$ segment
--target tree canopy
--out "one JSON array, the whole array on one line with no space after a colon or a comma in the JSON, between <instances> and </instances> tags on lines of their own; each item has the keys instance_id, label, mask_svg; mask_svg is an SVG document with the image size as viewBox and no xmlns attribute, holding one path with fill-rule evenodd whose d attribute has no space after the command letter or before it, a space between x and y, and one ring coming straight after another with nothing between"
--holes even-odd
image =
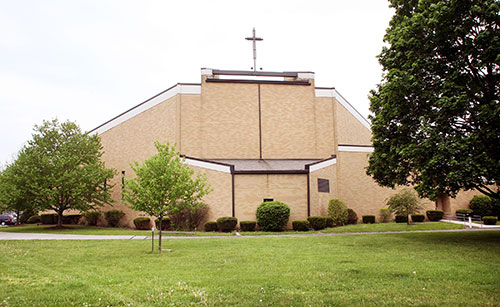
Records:
<instances>
[{"instance_id":1,"label":"tree canopy","mask_svg":"<svg viewBox=\"0 0 500 307\"><path fill-rule=\"evenodd\" d=\"M158 153L147 159L141 164L136 161L130 166L135 173L137 178L125 179L125 185L124 198L133 210L142 211L159 219L160 232L159 249L161 252L161 224L163 217L168 214L173 215L187 208L198 208L204 196L210 192L210 188L207 183L204 175L198 174L194 177L194 172L190 167L183 163L179 153L169 143L165 144L154 142Z\"/></svg>"},{"instance_id":2,"label":"tree canopy","mask_svg":"<svg viewBox=\"0 0 500 307\"><path fill-rule=\"evenodd\" d=\"M23 183L23 177L18 175L23 173L22 172L19 167L19 163L13 162L14 163L8 164L0 174L0 211L8 210L15 211L17 215L17 224L21 222L21 217L20 213L35 208L36 204L33 199L32 194L28 189L27 185Z\"/></svg>"},{"instance_id":3,"label":"tree canopy","mask_svg":"<svg viewBox=\"0 0 500 307\"><path fill-rule=\"evenodd\" d=\"M500 2L496 0L463 0L459 1L439 0L390 0L391 6L396 10L384 39L386 44L378 58L384 70L383 80L370 95L374 152L370 157L367 171L380 185L392 187L396 185L414 185L421 196L435 199L442 194L454 196L461 189L476 189L483 193L500 199L498 188L490 188L500 183L500 112L499 95L500 79L499 75L500 61Z\"/></svg>"},{"instance_id":4,"label":"tree canopy","mask_svg":"<svg viewBox=\"0 0 500 307\"><path fill-rule=\"evenodd\" d=\"M20 152L14 164L15 175L17 179L17 187L21 189L40 210L54 210L58 215L58 227L62 227L62 217L65 210L72 209L84 211L112 202L106 181L112 178L115 172L111 169L107 169L101 160L102 152L102 146L98 136L85 133L74 123L69 121L61 123L56 119L51 121L44 121L42 125L35 126L32 138Z\"/></svg>"}]
</instances>

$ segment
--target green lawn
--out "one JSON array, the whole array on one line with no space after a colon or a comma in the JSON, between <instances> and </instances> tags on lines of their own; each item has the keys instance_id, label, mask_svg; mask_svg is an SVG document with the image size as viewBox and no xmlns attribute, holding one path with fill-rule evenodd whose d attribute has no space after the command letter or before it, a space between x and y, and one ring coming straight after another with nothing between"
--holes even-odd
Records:
<instances>
[{"instance_id":1,"label":"green lawn","mask_svg":"<svg viewBox=\"0 0 500 307\"><path fill-rule=\"evenodd\" d=\"M444 233L417 233L310 237L199 239L172 239L164 241L164 248L171 248L174 252L150 253L151 241L145 240L79 241L0 241L0 306L67 306L72 304L82 306L226 306L331 306L336 305L377 306L381 305L398 306L498 306L500 299L500 230Z\"/></svg>"},{"instance_id":2,"label":"green lawn","mask_svg":"<svg viewBox=\"0 0 500 307\"><path fill-rule=\"evenodd\" d=\"M341 227L329 228L320 232L324 233L337 233L360 232L381 232L404 231L431 230L461 229L465 227L462 225L443 222L435 222L413 223L409 225L405 223L400 223L390 222L388 223L362 224L350 225Z\"/></svg>"}]
</instances>

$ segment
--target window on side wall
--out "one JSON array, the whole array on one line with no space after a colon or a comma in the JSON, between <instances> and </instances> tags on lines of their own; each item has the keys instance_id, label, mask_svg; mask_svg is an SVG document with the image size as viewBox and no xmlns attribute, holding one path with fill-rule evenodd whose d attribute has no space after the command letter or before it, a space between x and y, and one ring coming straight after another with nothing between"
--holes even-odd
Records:
<instances>
[{"instance_id":1,"label":"window on side wall","mask_svg":"<svg viewBox=\"0 0 500 307\"><path fill-rule=\"evenodd\" d=\"M318 192L330 193L329 179L318 178Z\"/></svg>"}]
</instances>

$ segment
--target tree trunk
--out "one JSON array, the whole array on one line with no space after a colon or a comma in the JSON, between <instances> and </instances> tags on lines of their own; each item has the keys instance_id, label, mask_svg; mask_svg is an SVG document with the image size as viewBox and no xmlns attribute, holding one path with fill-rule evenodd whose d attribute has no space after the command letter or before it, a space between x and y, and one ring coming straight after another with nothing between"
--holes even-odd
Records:
<instances>
[{"instance_id":1,"label":"tree trunk","mask_svg":"<svg viewBox=\"0 0 500 307\"><path fill-rule=\"evenodd\" d=\"M162 222L163 216L160 216L159 219L159 244L158 249L161 254L162 248Z\"/></svg>"},{"instance_id":2,"label":"tree trunk","mask_svg":"<svg viewBox=\"0 0 500 307\"><path fill-rule=\"evenodd\" d=\"M56 229L57 228L63 228L63 211L65 210L58 210L58 221Z\"/></svg>"},{"instance_id":3,"label":"tree trunk","mask_svg":"<svg viewBox=\"0 0 500 307\"><path fill-rule=\"evenodd\" d=\"M20 225L20 218L21 220L20 210L16 210L17 219L16 220L16 225Z\"/></svg>"}]
</instances>

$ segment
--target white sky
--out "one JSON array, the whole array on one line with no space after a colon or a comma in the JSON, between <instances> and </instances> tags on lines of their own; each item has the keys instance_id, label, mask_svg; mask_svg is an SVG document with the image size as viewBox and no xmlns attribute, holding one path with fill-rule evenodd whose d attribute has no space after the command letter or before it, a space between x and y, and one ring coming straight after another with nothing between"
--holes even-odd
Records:
<instances>
[{"instance_id":1,"label":"white sky","mask_svg":"<svg viewBox=\"0 0 500 307\"><path fill-rule=\"evenodd\" d=\"M252 27L264 41L257 43L257 66L267 71L315 71L316 86L335 87L365 118L369 112L368 92L380 82L382 72L376 58L383 45L383 36L393 13L386 0L274 1L212 1L94 0L0 0L0 164L11 161L13 156L31 136L34 125L53 118L76 121L83 130L90 130L113 117L177 83L200 83L200 68L248 70L253 64L251 43L243 38L251 35Z\"/></svg>"}]
</instances>

